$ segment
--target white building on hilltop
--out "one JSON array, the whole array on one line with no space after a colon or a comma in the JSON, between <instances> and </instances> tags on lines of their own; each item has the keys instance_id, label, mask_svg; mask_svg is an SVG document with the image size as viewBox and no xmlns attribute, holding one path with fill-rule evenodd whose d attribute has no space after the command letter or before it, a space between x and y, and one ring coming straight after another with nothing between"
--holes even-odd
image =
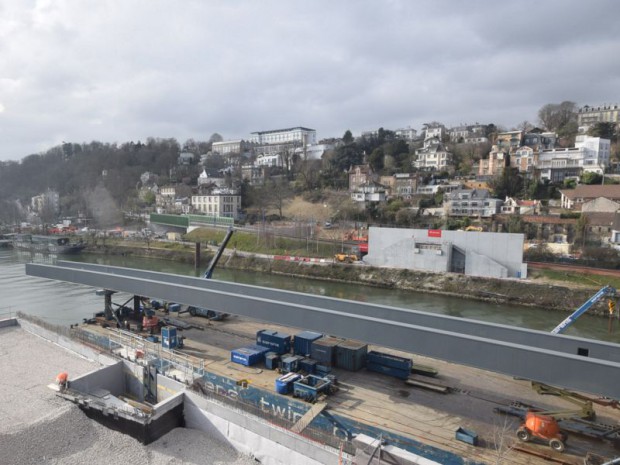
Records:
<instances>
[{"instance_id":1,"label":"white building on hilltop","mask_svg":"<svg viewBox=\"0 0 620 465\"><path fill-rule=\"evenodd\" d=\"M316 134L316 130L303 127L296 127L292 128L253 132L250 141L260 145L282 144L291 143L297 143L300 145L314 145L317 143Z\"/></svg>"},{"instance_id":2,"label":"white building on hilltop","mask_svg":"<svg viewBox=\"0 0 620 465\"><path fill-rule=\"evenodd\" d=\"M578 177L585 172L590 172L603 173L605 169L610 164L610 140L601 138L578 135L574 148L564 148L545 150L540 152L536 167L540 172L541 179L548 179L554 182L560 182L569 177Z\"/></svg>"}]
</instances>

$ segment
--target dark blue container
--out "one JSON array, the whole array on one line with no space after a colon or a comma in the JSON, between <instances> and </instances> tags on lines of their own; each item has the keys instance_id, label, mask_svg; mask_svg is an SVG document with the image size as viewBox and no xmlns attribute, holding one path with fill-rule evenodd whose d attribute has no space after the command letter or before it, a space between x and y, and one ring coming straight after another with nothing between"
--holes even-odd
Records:
<instances>
[{"instance_id":1,"label":"dark blue container","mask_svg":"<svg viewBox=\"0 0 620 465\"><path fill-rule=\"evenodd\" d=\"M281 367L282 371L287 373L290 372L295 372L299 370L299 363L302 357L298 356L290 356L281 359Z\"/></svg>"},{"instance_id":2,"label":"dark blue container","mask_svg":"<svg viewBox=\"0 0 620 465\"><path fill-rule=\"evenodd\" d=\"M288 373L276 379L275 383L275 387L276 391L280 394L287 394L293 391L294 383L300 379L301 379L301 375L293 373Z\"/></svg>"},{"instance_id":3,"label":"dark blue container","mask_svg":"<svg viewBox=\"0 0 620 465\"><path fill-rule=\"evenodd\" d=\"M397 356L385 353L374 351L370 351L367 355L367 359L368 363L372 363L387 366L398 369L404 371L411 371L412 365L412 359Z\"/></svg>"},{"instance_id":4,"label":"dark blue container","mask_svg":"<svg viewBox=\"0 0 620 465\"><path fill-rule=\"evenodd\" d=\"M317 363L315 366L315 374L319 376L325 376L331 373L331 367L323 365L321 365Z\"/></svg>"},{"instance_id":5,"label":"dark blue container","mask_svg":"<svg viewBox=\"0 0 620 465\"><path fill-rule=\"evenodd\" d=\"M159 337L157 336L150 336L145 339L150 342L157 343L159 342Z\"/></svg>"},{"instance_id":6,"label":"dark blue container","mask_svg":"<svg viewBox=\"0 0 620 465\"><path fill-rule=\"evenodd\" d=\"M181 307L180 304L174 303L173 304L169 304L168 309L169 312L179 312Z\"/></svg>"},{"instance_id":7,"label":"dark blue container","mask_svg":"<svg viewBox=\"0 0 620 465\"><path fill-rule=\"evenodd\" d=\"M319 364L330 367L334 365L336 353L336 347L344 340L331 337L323 337L312 342L311 351L311 358L317 361Z\"/></svg>"},{"instance_id":8,"label":"dark blue container","mask_svg":"<svg viewBox=\"0 0 620 465\"><path fill-rule=\"evenodd\" d=\"M366 363L366 359L368 351L368 345L359 341L347 340L338 345L336 348L336 367L351 371L357 371L364 367Z\"/></svg>"},{"instance_id":9,"label":"dark blue container","mask_svg":"<svg viewBox=\"0 0 620 465\"><path fill-rule=\"evenodd\" d=\"M151 300L150 304L153 309L158 309L162 307L162 303L160 301L156 300Z\"/></svg>"},{"instance_id":10,"label":"dark blue container","mask_svg":"<svg viewBox=\"0 0 620 465\"><path fill-rule=\"evenodd\" d=\"M406 370L402 370L388 366L374 363L368 361L366 366L367 370L376 372L384 374L390 376L405 380L410 376L411 372Z\"/></svg>"},{"instance_id":11,"label":"dark blue container","mask_svg":"<svg viewBox=\"0 0 620 465\"><path fill-rule=\"evenodd\" d=\"M309 331L305 331L295 335L294 342L294 355L311 356L311 346L313 341L320 339L323 335L320 333Z\"/></svg>"},{"instance_id":12,"label":"dark blue container","mask_svg":"<svg viewBox=\"0 0 620 465\"><path fill-rule=\"evenodd\" d=\"M265 354L265 365L267 369L273 370L277 368L278 368L280 357L279 355L273 352L269 352Z\"/></svg>"},{"instance_id":13,"label":"dark blue container","mask_svg":"<svg viewBox=\"0 0 620 465\"><path fill-rule=\"evenodd\" d=\"M313 374L316 372L316 368L317 362L314 360L307 358L305 358L299 362L299 369L309 374Z\"/></svg>"},{"instance_id":14,"label":"dark blue container","mask_svg":"<svg viewBox=\"0 0 620 465\"><path fill-rule=\"evenodd\" d=\"M177 328L172 326L165 326L167 327L162 327L161 331L162 343L162 347L168 349L173 349L177 348L178 344Z\"/></svg>"},{"instance_id":15,"label":"dark blue container","mask_svg":"<svg viewBox=\"0 0 620 465\"><path fill-rule=\"evenodd\" d=\"M256 346L250 346L237 349L231 351L231 361L245 366L252 366L259 363L263 361L264 357L265 351L259 350L264 348L257 349Z\"/></svg>"},{"instance_id":16,"label":"dark blue container","mask_svg":"<svg viewBox=\"0 0 620 465\"><path fill-rule=\"evenodd\" d=\"M285 333L279 333L275 331L267 330L261 330L257 332L256 339L256 343L261 346L266 347L270 350L278 354L282 354L289 353L291 349L291 336Z\"/></svg>"}]
</instances>

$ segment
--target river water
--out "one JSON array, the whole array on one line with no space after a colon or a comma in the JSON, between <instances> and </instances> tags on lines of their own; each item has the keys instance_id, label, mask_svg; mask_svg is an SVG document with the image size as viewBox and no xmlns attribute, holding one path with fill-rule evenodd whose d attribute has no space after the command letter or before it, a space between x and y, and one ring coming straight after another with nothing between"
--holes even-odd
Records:
<instances>
[{"instance_id":1,"label":"river water","mask_svg":"<svg viewBox=\"0 0 620 465\"><path fill-rule=\"evenodd\" d=\"M494 304L459 298L397 290L376 288L360 285L337 283L218 268L212 278L220 280L281 289L405 308L526 328L550 331L568 314L508 304ZM63 324L77 323L103 309L103 298L95 295L95 289L81 285L47 280L26 276L24 264L31 261L53 264L57 257L0 248L0 317L19 311L38 316L52 323ZM156 259L81 254L63 259L134 268L193 276L197 275L193 265ZM620 342L620 329L614 334L608 334L608 321L604 318L585 315L566 331L566 335L616 342ZM115 296L114 301L120 304L132 296L120 294ZM575 302L574 309L583 303Z\"/></svg>"}]
</instances>

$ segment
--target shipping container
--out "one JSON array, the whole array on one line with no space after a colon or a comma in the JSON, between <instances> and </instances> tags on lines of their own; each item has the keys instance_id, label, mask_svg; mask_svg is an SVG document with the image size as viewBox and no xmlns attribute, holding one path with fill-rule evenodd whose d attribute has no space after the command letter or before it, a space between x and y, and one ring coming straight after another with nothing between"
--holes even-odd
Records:
<instances>
[{"instance_id":1,"label":"shipping container","mask_svg":"<svg viewBox=\"0 0 620 465\"><path fill-rule=\"evenodd\" d=\"M367 370L376 372L384 374L390 376L405 380L411 375L410 371L404 370L399 369L384 365L376 364L371 362L367 362L366 366Z\"/></svg>"},{"instance_id":2,"label":"shipping container","mask_svg":"<svg viewBox=\"0 0 620 465\"><path fill-rule=\"evenodd\" d=\"M162 347L168 349L173 349L177 348L178 344L177 328L172 326L166 326L161 328Z\"/></svg>"},{"instance_id":3,"label":"shipping container","mask_svg":"<svg viewBox=\"0 0 620 465\"><path fill-rule=\"evenodd\" d=\"M266 347L271 351L275 352L278 354L285 354L290 352L291 348L291 336L285 333L281 333L274 331L264 329L257 332L256 339L256 343L261 346Z\"/></svg>"},{"instance_id":4,"label":"shipping container","mask_svg":"<svg viewBox=\"0 0 620 465\"><path fill-rule=\"evenodd\" d=\"M364 367L366 363L366 358L368 351L368 345L359 341L347 340L338 345L336 348L336 367L351 371L357 371Z\"/></svg>"},{"instance_id":5,"label":"shipping container","mask_svg":"<svg viewBox=\"0 0 620 465\"><path fill-rule=\"evenodd\" d=\"M296 356L289 356L281 359L281 368L283 372L294 372L298 371L299 367L299 361L304 357Z\"/></svg>"},{"instance_id":6,"label":"shipping container","mask_svg":"<svg viewBox=\"0 0 620 465\"><path fill-rule=\"evenodd\" d=\"M295 335L294 342L294 355L311 356L311 346L313 341L320 339L323 335L320 333L309 331L305 331Z\"/></svg>"},{"instance_id":7,"label":"shipping container","mask_svg":"<svg viewBox=\"0 0 620 465\"><path fill-rule=\"evenodd\" d=\"M320 394L325 392L329 392L331 382L327 379L311 375L309 375L293 382L293 394L294 396L310 402L316 401Z\"/></svg>"},{"instance_id":8,"label":"shipping container","mask_svg":"<svg viewBox=\"0 0 620 465\"><path fill-rule=\"evenodd\" d=\"M265 364L266 368L272 370L276 369L279 365L280 357L279 355L273 352L269 352L265 354Z\"/></svg>"},{"instance_id":9,"label":"shipping container","mask_svg":"<svg viewBox=\"0 0 620 465\"><path fill-rule=\"evenodd\" d=\"M331 337L323 337L312 342L311 349L311 358L317 361L319 364L330 367L334 365L335 359L335 350L336 346L345 340Z\"/></svg>"},{"instance_id":10,"label":"shipping container","mask_svg":"<svg viewBox=\"0 0 620 465\"><path fill-rule=\"evenodd\" d=\"M316 361L309 358L305 358L299 362L299 369L309 374L314 374L316 370L316 369L317 362Z\"/></svg>"},{"instance_id":11,"label":"shipping container","mask_svg":"<svg viewBox=\"0 0 620 465\"><path fill-rule=\"evenodd\" d=\"M317 364L315 367L315 374L319 376L325 376L331 373L331 367L323 365Z\"/></svg>"},{"instance_id":12,"label":"shipping container","mask_svg":"<svg viewBox=\"0 0 620 465\"><path fill-rule=\"evenodd\" d=\"M293 373L288 373L276 379L275 384L275 390L280 394L287 394L293 391L293 386L295 382L301 379L301 375Z\"/></svg>"},{"instance_id":13,"label":"shipping container","mask_svg":"<svg viewBox=\"0 0 620 465\"><path fill-rule=\"evenodd\" d=\"M367 357L368 363L372 363L386 366L398 369L404 371L411 371L412 367L412 358L407 358L401 357L390 354L374 351L369 351Z\"/></svg>"},{"instance_id":14,"label":"shipping container","mask_svg":"<svg viewBox=\"0 0 620 465\"><path fill-rule=\"evenodd\" d=\"M231 361L245 366L252 366L261 362L264 360L264 355L266 351L260 350L266 348L258 348L255 346L248 346L231 351Z\"/></svg>"}]
</instances>

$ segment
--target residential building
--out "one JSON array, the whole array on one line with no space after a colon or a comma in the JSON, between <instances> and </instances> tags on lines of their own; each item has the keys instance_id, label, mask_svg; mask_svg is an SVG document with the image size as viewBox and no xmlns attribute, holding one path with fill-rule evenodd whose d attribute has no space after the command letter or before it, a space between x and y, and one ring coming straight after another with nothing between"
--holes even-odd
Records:
<instances>
[{"instance_id":1,"label":"residential building","mask_svg":"<svg viewBox=\"0 0 620 465\"><path fill-rule=\"evenodd\" d=\"M31 210L35 212L40 213L43 211L44 207L48 207L55 212L59 212L59 193L53 190L49 189L47 191L31 198Z\"/></svg>"},{"instance_id":2,"label":"residential building","mask_svg":"<svg viewBox=\"0 0 620 465\"><path fill-rule=\"evenodd\" d=\"M444 195L444 209L447 216L454 216L477 217L488 218L500 212L503 201L500 199L491 198L490 194L488 190L480 189L466 190L468 189L459 189Z\"/></svg>"},{"instance_id":3,"label":"residential building","mask_svg":"<svg viewBox=\"0 0 620 465\"><path fill-rule=\"evenodd\" d=\"M263 172L262 168L253 164L246 164L241 167L241 174L243 180L248 180L252 186L253 185L260 184L263 180Z\"/></svg>"},{"instance_id":4,"label":"residential building","mask_svg":"<svg viewBox=\"0 0 620 465\"><path fill-rule=\"evenodd\" d=\"M508 153L498 148L498 146L494 145L487 159L481 159L479 164L478 175L479 178L489 178L501 175L506 167L509 166L510 160Z\"/></svg>"},{"instance_id":5,"label":"residential building","mask_svg":"<svg viewBox=\"0 0 620 465\"><path fill-rule=\"evenodd\" d=\"M250 141L260 146L276 144L295 144L300 146L307 145L313 145L317 143L316 134L316 130L303 127L294 127L292 128L253 132Z\"/></svg>"},{"instance_id":6,"label":"residential building","mask_svg":"<svg viewBox=\"0 0 620 465\"><path fill-rule=\"evenodd\" d=\"M279 153L262 153L257 156L255 163L258 166L283 167L284 163L282 155Z\"/></svg>"},{"instance_id":7,"label":"residential building","mask_svg":"<svg viewBox=\"0 0 620 465\"><path fill-rule=\"evenodd\" d=\"M385 186L377 182L370 180L360 185L354 190L351 193L351 199L358 202L382 202L386 201L387 195Z\"/></svg>"},{"instance_id":8,"label":"residential building","mask_svg":"<svg viewBox=\"0 0 620 465\"><path fill-rule=\"evenodd\" d=\"M224 156L238 155L250 153L253 151L255 144L248 141L241 139L236 140L231 140L227 141L215 142L212 145L212 153Z\"/></svg>"},{"instance_id":9,"label":"residential building","mask_svg":"<svg viewBox=\"0 0 620 465\"><path fill-rule=\"evenodd\" d=\"M194 158L194 154L190 152L182 152L179 154L178 163L180 165L185 165L183 166L191 165L193 162Z\"/></svg>"},{"instance_id":10,"label":"residential building","mask_svg":"<svg viewBox=\"0 0 620 465\"><path fill-rule=\"evenodd\" d=\"M540 153L535 168L539 171L541 179L548 179L554 182L560 182L569 177L578 177L585 172L590 172L603 173L605 168L609 166L610 154L610 140L580 135L576 139L575 147L571 148L562 148L543 150Z\"/></svg>"},{"instance_id":11,"label":"residential building","mask_svg":"<svg viewBox=\"0 0 620 465\"><path fill-rule=\"evenodd\" d=\"M501 213L504 214L532 215L540 214L540 210L541 204L539 200L521 200L510 197L506 197L506 199L503 204L501 208Z\"/></svg>"},{"instance_id":12,"label":"residential building","mask_svg":"<svg viewBox=\"0 0 620 465\"><path fill-rule=\"evenodd\" d=\"M538 156L531 147L524 145L516 150L510 158L510 166L518 169L520 173L532 173L534 169Z\"/></svg>"},{"instance_id":13,"label":"residential building","mask_svg":"<svg viewBox=\"0 0 620 465\"><path fill-rule=\"evenodd\" d=\"M191 197L191 204L194 211L207 215L217 217L224 217L238 219L241 208L241 196L235 189L219 188L205 189Z\"/></svg>"},{"instance_id":14,"label":"residential building","mask_svg":"<svg viewBox=\"0 0 620 465\"><path fill-rule=\"evenodd\" d=\"M417 139L417 131L409 126L407 126L409 127L396 129L394 132L395 132L396 137L403 139L407 141L413 141Z\"/></svg>"},{"instance_id":15,"label":"residential building","mask_svg":"<svg viewBox=\"0 0 620 465\"><path fill-rule=\"evenodd\" d=\"M487 137L482 134L471 134L464 138L464 143L471 144L479 144L488 143L489 139Z\"/></svg>"},{"instance_id":16,"label":"residential building","mask_svg":"<svg viewBox=\"0 0 620 465\"><path fill-rule=\"evenodd\" d=\"M335 146L334 144L315 144L313 145L309 145L305 147L300 147L295 150L295 154L299 156L303 160L321 160L324 153L330 150L334 150Z\"/></svg>"},{"instance_id":17,"label":"residential building","mask_svg":"<svg viewBox=\"0 0 620 465\"><path fill-rule=\"evenodd\" d=\"M425 139L423 147L416 150L416 159L414 163L415 168L425 171L448 171L450 172L454 170L452 155L452 153L448 152L443 144L437 137L429 139Z\"/></svg>"},{"instance_id":18,"label":"residential building","mask_svg":"<svg viewBox=\"0 0 620 465\"><path fill-rule=\"evenodd\" d=\"M620 248L620 213L615 213L613 221L611 228L611 232L610 236L609 241L616 249Z\"/></svg>"},{"instance_id":19,"label":"residential building","mask_svg":"<svg viewBox=\"0 0 620 465\"><path fill-rule=\"evenodd\" d=\"M388 197L395 197L409 200L416 194L418 179L414 173L397 173L391 176L382 176L379 181L386 189Z\"/></svg>"},{"instance_id":20,"label":"residential building","mask_svg":"<svg viewBox=\"0 0 620 465\"><path fill-rule=\"evenodd\" d=\"M427 185L418 186L415 194L424 195L434 195L440 192L452 192L461 188L461 183L457 182L452 182L448 183L442 182L436 183L430 183Z\"/></svg>"},{"instance_id":21,"label":"residential building","mask_svg":"<svg viewBox=\"0 0 620 465\"><path fill-rule=\"evenodd\" d=\"M439 123L425 123L424 126L424 131L425 135L424 137L425 141L432 139L437 139L438 141L442 141L445 134L446 130L444 125Z\"/></svg>"},{"instance_id":22,"label":"residential building","mask_svg":"<svg viewBox=\"0 0 620 465\"><path fill-rule=\"evenodd\" d=\"M523 137L522 145L532 148L535 152L546 149L551 149L555 148L555 145L558 138L556 133L548 132L541 133L537 132L529 132L531 133L526 133Z\"/></svg>"},{"instance_id":23,"label":"residential building","mask_svg":"<svg viewBox=\"0 0 620 465\"><path fill-rule=\"evenodd\" d=\"M508 131L508 132L497 133L496 144L500 149L506 150L509 152L513 151L522 145L523 135L523 131Z\"/></svg>"},{"instance_id":24,"label":"residential building","mask_svg":"<svg viewBox=\"0 0 620 465\"><path fill-rule=\"evenodd\" d=\"M588 202L599 198L603 198L615 202L620 202L620 185L584 185L580 184L575 189L567 190L561 190L561 206L563 209L574 210L581 210L583 205Z\"/></svg>"},{"instance_id":25,"label":"residential building","mask_svg":"<svg viewBox=\"0 0 620 465\"><path fill-rule=\"evenodd\" d=\"M377 177L368 164L364 165L356 165L351 167L348 172L349 178L349 191L352 192L357 191L360 186L368 183L371 181L376 181Z\"/></svg>"},{"instance_id":26,"label":"residential building","mask_svg":"<svg viewBox=\"0 0 620 465\"><path fill-rule=\"evenodd\" d=\"M578 110L577 119L578 126L583 129L585 133L589 127L600 122L605 122L619 124L620 122L620 105L608 105L593 107L586 105Z\"/></svg>"}]
</instances>

